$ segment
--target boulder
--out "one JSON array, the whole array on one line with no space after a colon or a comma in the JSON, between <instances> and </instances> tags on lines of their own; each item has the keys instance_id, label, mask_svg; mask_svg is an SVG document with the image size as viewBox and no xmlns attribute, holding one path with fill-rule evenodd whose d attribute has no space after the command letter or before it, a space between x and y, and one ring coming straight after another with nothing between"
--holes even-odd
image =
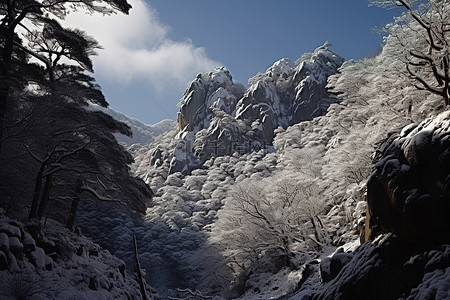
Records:
<instances>
[{"instance_id":1,"label":"boulder","mask_svg":"<svg viewBox=\"0 0 450 300\"><path fill-rule=\"evenodd\" d=\"M450 112L446 111L435 118L427 119L415 127L409 126L399 134L393 134L384 142L378 151L377 163L368 181L368 211L370 215L371 230L381 229L381 232L392 232L400 237L417 244L427 244L431 242L438 244L450 242Z\"/></svg>"},{"instance_id":2,"label":"boulder","mask_svg":"<svg viewBox=\"0 0 450 300\"><path fill-rule=\"evenodd\" d=\"M353 255L352 253L339 252L330 257L323 259L320 264L320 271L322 282L328 282L336 278L346 264L352 259Z\"/></svg>"},{"instance_id":3,"label":"boulder","mask_svg":"<svg viewBox=\"0 0 450 300\"><path fill-rule=\"evenodd\" d=\"M21 258L23 254L24 247L23 245L17 237L13 236L14 237L9 237L9 248L12 254L17 258Z\"/></svg>"},{"instance_id":4,"label":"boulder","mask_svg":"<svg viewBox=\"0 0 450 300\"><path fill-rule=\"evenodd\" d=\"M450 245L439 246L434 249L414 249L410 243L390 233L379 236L375 241L363 244L350 254L344 253L337 253L327 261L330 265L329 272L332 268L330 262L335 261L340 269L338 273L328 272L329 277L323 285L317 284L312 291L306 288L298 292L299 297L293 296L292 300L303 299L324 300L367 299L379 300L394 299L447 299L447 297L438 297L435 290L439 289L443 292L448 293L448 281L450 277L450 262L449 257ZM438 288L440 283L443 288Z\"/></svg>"}]
</instances>

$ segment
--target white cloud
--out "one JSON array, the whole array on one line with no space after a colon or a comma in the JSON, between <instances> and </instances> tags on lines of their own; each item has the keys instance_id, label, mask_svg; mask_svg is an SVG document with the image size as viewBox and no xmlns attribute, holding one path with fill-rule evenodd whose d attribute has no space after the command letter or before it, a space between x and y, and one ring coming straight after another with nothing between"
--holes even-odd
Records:
<instances>
[{"instance_id":1,"label":"white cloud","mask_svg":"<svg viewBox=\"0 0 450 300\"><path fill-rule=\"evenodd\" d=\"M184 87L198 72L207 71L220 64L209 58L204 48L196 47L190 40L182 41L173 41L166 36L170 28L159 21L155 10L141 0L131 0L130 3L133 7L129 15L117 14L110 16L105 16L98 14L91 15L78 12L70 14L64 22L66 26L80 28L97 39L104 49L97 51L99 55L93 58L96 77L126 85L137 81L150 84L161 93L167 88Z\"/></svg>"}]
</instances>

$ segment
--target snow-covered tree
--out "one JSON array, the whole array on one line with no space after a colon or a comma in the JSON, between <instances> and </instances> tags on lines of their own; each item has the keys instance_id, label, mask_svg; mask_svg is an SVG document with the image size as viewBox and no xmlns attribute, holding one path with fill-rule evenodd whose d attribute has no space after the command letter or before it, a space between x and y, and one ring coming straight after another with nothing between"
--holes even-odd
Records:
<instances>
[{"instance_id":1,"label":"snow-covered tree","mask_svg":"<svg viewBox=\"0 0 450 300\"><path fill-rule=\"evenodd\" d=\"M12 87L21 88L17 85L20 80L17 75L23 73L17 71L20 66L16 63L23 61L24 56L32 56L47 70L48 80L54 81L57 67L63 57L73 62L84 70L92 71L92 63L90 57L97 46L95 41L80 30L65 29L54 19L63 20L67 14L78 9L86 9L91 12L99 12L105 14L110 14L116 12L128 13L131 7L126 0L82 0L78 1L66 0L40 0L32 1L22 0L14 1L9 0L0 2L0 137L0 150L8 102L15 99L10 99L13 91ZM22 42L22 39L29 42Z\"/></svg>"},{"instance_id":2,"label":"snow-covered tree","mask_svg":"<svg viewBox=\"0 0 450 300\"><path fill-rule=\"evenodd\" d=\"M218 221L214 224L211 239L223 252L224 256L236 274L246 269L262 257L269 257L275 260L282 260L281 267L297 265L296 257L299 252L311 250L316 247L322 247L326 239L322 222L320 216L324 208L324 203L318 196L318 187L312 182L297 182L287 174L283 174L269 180L258 181L249 179L239 183L233 189L232 196L227 199L224 208L218 212Z\"/></svg>"},{"instance_id":3,"label":"snow-covered tree","mask_svg":"<svg viewBox=\"0 0 450 300\"><path fill-rule=\"evenodd\" d=\"M397 0L371 0L372 4L385 7L400 6L406 8L407 12L396 19L394 23L386 27L391 39L397 39L398 54L405 62L407 70L410 76L418 82L417 87L427 90L442 97L444 102L445 107L449 105L450 89L450 1L446 0L429 0L425 1Z\"/></svg>"}]
</instances>

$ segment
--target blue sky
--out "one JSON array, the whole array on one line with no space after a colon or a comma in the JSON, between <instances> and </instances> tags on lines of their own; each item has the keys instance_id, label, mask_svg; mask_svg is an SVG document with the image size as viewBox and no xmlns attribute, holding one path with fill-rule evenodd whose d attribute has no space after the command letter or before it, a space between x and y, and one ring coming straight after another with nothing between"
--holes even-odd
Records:
<instances>
[{"instance_id":1,"label":"blue sky","mask_svg":"<svg viewBox=\"0 0 450 300\"><path fill-rule=\"evenodd\" d=\"M312 51L326 41L331 41L333 50L346 59L357 59L376 53L383 38L373 31L373 27L381 27L399 14L399 10L386 10L376 7L369 7L366 0L269 0L130 0L134 8L128 16L117 15L109 17L74 14L68 20L70 25L80 27L98 39L104 49L98 51L98 56L94 58L95 77L101 85L111 107L149 124L168 118L175 119L178 103L188 82L192 80L198 72L207 71L218 65L225 65L230 71L234 79L246 85L248 78L259 72L263 72L276 60L286 57L296 60L302 53Z\"/></svg>"}]
</instances>

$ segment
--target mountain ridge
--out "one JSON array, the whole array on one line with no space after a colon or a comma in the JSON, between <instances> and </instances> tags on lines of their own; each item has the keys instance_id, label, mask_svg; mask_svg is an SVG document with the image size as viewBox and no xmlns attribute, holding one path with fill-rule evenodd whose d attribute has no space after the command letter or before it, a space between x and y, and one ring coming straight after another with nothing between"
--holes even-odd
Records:
<instances>
[{"instance_id":1,"label":"mountain ridge","mask_svg":"<svg viewBox=\"0 0 450 300\"><path fill-rule=\"evenodd\" d=\"M259 73L249 79L250 86L245 92L242 84L233 82L230 72L224 67L218 67L209 72L199 74L188 86L179 104L180 108L178 115L178 143L175 148L169 173L181 172L186 174L198 167L212 156L223 155L231 155L235 152L243 153L271 146L274 138L274 130L280 126L284 128L289 126L325 113L330 104L337 101L326 89L327 79L330 75L335 74L345 60L330 50L331 44L326 42L311 53L305 54L294 63L285 57L277 61L263 73Z\"/></svg>"},{"instance_id":2,"label":"mountain ridge","mask_svg":"<svg viewBox=\"0 0 450 300\"><path fill-rule=\"evenodd\" d=\"M111 116L115 119L126 124L131 128L132 136L129 137L121 134L115 134L117 141L126 145L126 146L130 146L134 144L139 144L143 145L151 143L166 132L169 131L175 127L175 121L169 119L165 119L158 122L154 124L147 124L135 118L129 116L121 112L110 107L105 108L97 105L91 105L89 109L99 110Z\"/></svg>"}]
</instances>

